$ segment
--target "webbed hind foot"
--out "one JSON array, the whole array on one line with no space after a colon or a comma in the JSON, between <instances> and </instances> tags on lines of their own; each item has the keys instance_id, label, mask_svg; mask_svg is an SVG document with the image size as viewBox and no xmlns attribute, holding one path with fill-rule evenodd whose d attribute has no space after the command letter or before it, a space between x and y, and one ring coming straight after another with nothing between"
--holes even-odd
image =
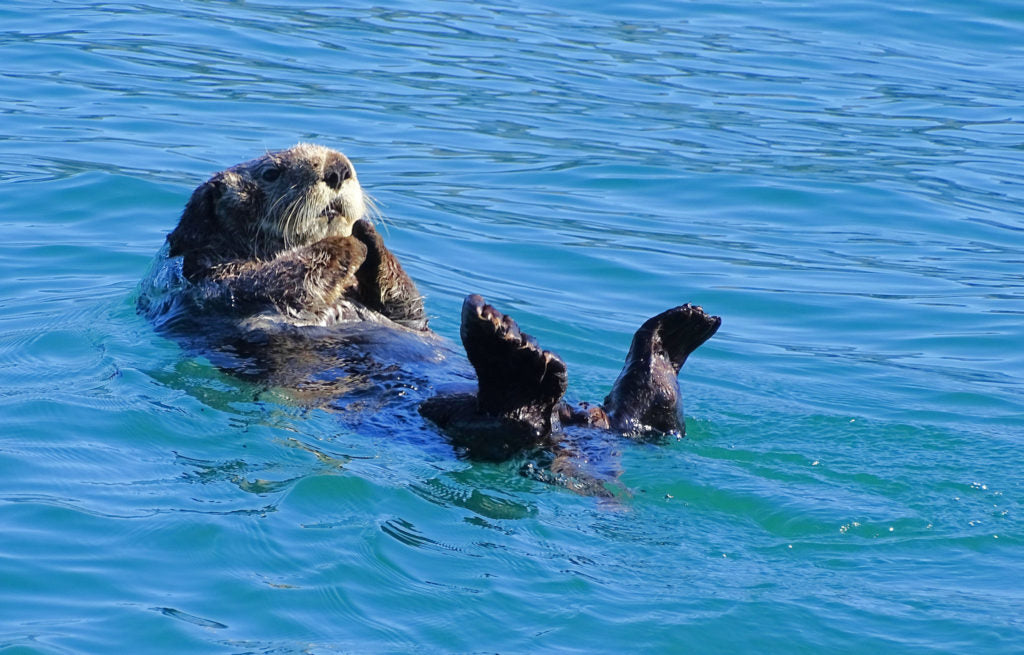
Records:
<instances>
[{"instance_id":1,"label":"webbed hind foot","mask_svg":"<svg viewBox=\"0 0 1024 655\"><path fill-rule=\"evenodd\" d=\"M688 356L715 333L721 325L720 317L707 315L701 307L687 304L666 311L646 321L635 334L624 366L604 404L614 429L625 434L637 436L651 433L670 434L684 434L685 427L680 420L679 395L677 376Z\"/></svg>"},{"instance_id":2,"label":"webbed hind foot","mask_svg":"<svg viewBox=\"0 0 1024 655\"><path fill-rule=\"evenodd\" d=\"M515 321L487 304L481 296L473 294L465 299L462 311L461 337L469 360L478 374L478 408L486 414L524 419L542 422L549 432L552 411L565 393L567 386L567 371L564 363L558 355L542 349L533 337L520 331Z\"/></svg>"},{"instance_id":3,"label":"webbed hind foot","mask_svg":"<svg viewBox=\"0 0 1024 655\"><path fill-rule=\"evenodd\" d=\"M473 458L494 461L503 461L519 453L534 449L551 447L555 410L566 390L567 376L565 365L557 355L540 348L535 339L520 331L514 320L486 304L481 296L471 295L465 299L462 311L461 337L469 360L477 373L478 387L476 395L468 394L438 395L423 402L419 409L421 414L432 421L448 435L454 445Z\"/></svg>"}]
</instances>

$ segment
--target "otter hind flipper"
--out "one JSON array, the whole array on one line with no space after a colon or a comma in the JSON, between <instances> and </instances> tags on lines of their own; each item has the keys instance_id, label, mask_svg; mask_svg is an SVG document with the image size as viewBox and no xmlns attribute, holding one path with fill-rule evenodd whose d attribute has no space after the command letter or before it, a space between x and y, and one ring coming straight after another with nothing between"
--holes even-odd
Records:
<instances>
[{"instance_id":1,"label":"otter hind flipper","mask_svg":"<svg viewBox=\"0 0 1024 655\"><path fill-rule=\"evenodd\" d=\"M567 374L564 362L555 354L542 349L533 337L520 331L515 321L487 304L481 296L473 294L467 297L463 304L460 334L469 360L477 373L477 394L440 394L422 403L418 411L446 433L453 443L475 459L502 461L523 452L552 447L557 424L556 410L567 388Z\"/></svg>"},{"instance_id":2,"label":"otter hind flipper","mask_svg":"<svg viewBox=\"0 0 1024 655\"><path fill-rule=\"evenodd\" d=\"M473 294L466 298L463 305L460 334L469 360L478 375L478 407L486 414L519 418L540 422L545 431L550 431L551 414L567 389L567 371L564 363L558 355L541 348L533 337L520 331L515 321L487 304L481 296Z\"/></svg>"},{"instance_id":3,"label":"otter hind flipper","mask_svg":"<svg viewBox=\"0 0 1024 655\"><path fill-rule=\"evenodd\" d=\"M685 428L679 418L679 395L677 375L689 355L712 336L721 325L721 318L707 314L701 307L687 304L666 311L646 321L635 333L624 366L604 404L614 429L629 435L685 433Z\"/></svg>"},{"instance_id":4,"label":"otter hind flipper","mask_svg":"<svg viewBox=\"0 0 1024 655\"><path fill-rule=\"evenodd\" d=\"M676 375L690 354L715 334L721 325L721 317L708 315L702 307L686 304L668 310L646 321L634 337L634 344L638 337L642 341L647 337L641 337L639 333L653 334L660 338L663 350L672 363Z\"/></svg>"}]
</instances>

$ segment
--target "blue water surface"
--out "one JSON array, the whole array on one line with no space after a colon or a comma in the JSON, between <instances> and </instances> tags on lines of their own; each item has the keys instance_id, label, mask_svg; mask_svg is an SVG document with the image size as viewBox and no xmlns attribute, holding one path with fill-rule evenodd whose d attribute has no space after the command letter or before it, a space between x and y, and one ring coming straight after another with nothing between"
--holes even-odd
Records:
<instances>
[{"instance_id":1,"label":"blue water surface","mask_svg":"<svg viewBox=\"0 0 1024 655\"><path fill-rule=\"evenodd\" d=\"M395 2L388 5L216 0L39 2L7 0L0 11L0 653L650 652L655 653L1014 653L1024 642L1024 9L1011 1L853 2ZM647 316L687 301L723 316L723 328L682 370L688 437L660 445L614 441L608 465L621 469L619 498L603 502L522 477L516 465L466 462L441 439L382 415L372 435L350 430L337 412L307 407L236 378L158 334L135 309L139 283L193 188L217 170L303 140L346 151L383 213L382 233L425 294L434 329L455 341L464 294L481 293L569 363L572 396L600 401L620 367L632 333Z\"/></svg>"}]
</instances>

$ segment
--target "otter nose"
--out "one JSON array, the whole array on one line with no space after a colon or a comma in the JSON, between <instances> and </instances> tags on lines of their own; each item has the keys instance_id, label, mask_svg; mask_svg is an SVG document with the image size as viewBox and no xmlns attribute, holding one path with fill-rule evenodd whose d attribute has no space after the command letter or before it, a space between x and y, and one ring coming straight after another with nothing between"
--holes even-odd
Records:
<instances>
[{"instance_id":1,"label":"otter nose","mask_svg":"<svg viewBox=\"0 0 1024 655\"><path fill-rule=\"evenodd\" d=\"M352 169L351 164L345 159L340 157L327 163L324 168L323 177L324 182L335 191L339 190L343 182L352 177Z\"/></svg>"}]
</instances>

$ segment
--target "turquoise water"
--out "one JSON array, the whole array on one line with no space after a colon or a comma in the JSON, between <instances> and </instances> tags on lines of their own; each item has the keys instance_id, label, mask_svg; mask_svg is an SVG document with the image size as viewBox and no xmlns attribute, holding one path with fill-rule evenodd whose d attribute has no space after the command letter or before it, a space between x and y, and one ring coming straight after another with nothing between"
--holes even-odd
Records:
<instances>
[{"instance_id":1,"label":"turquoise water","mask_svg":"<svg viewBox=\"0 0 1024 655\"><path fill-rule=\"evenodd\" d=\"M299 2L7 2L0 9L0 653L650 652L655 653L1008 653L1022 650L1024 593L1024 11L1016 2L849 2L503 3L424 2L342 8ZM688 437L662 445L614 444L628 495L609 503L519 477L514 466L465 462L413 424L354 434L336 413L300 407L229 376L159 335L135 311L136 288L193 187L217 170L302 139L345 150L386 216L385 237L425 293L435 330L455 340L461 297L479 291L568 361L574 397L603 398L639 322L665 308L690 300L723 317L723 328L683 369Z\"/></svg>"}]
</instances>

